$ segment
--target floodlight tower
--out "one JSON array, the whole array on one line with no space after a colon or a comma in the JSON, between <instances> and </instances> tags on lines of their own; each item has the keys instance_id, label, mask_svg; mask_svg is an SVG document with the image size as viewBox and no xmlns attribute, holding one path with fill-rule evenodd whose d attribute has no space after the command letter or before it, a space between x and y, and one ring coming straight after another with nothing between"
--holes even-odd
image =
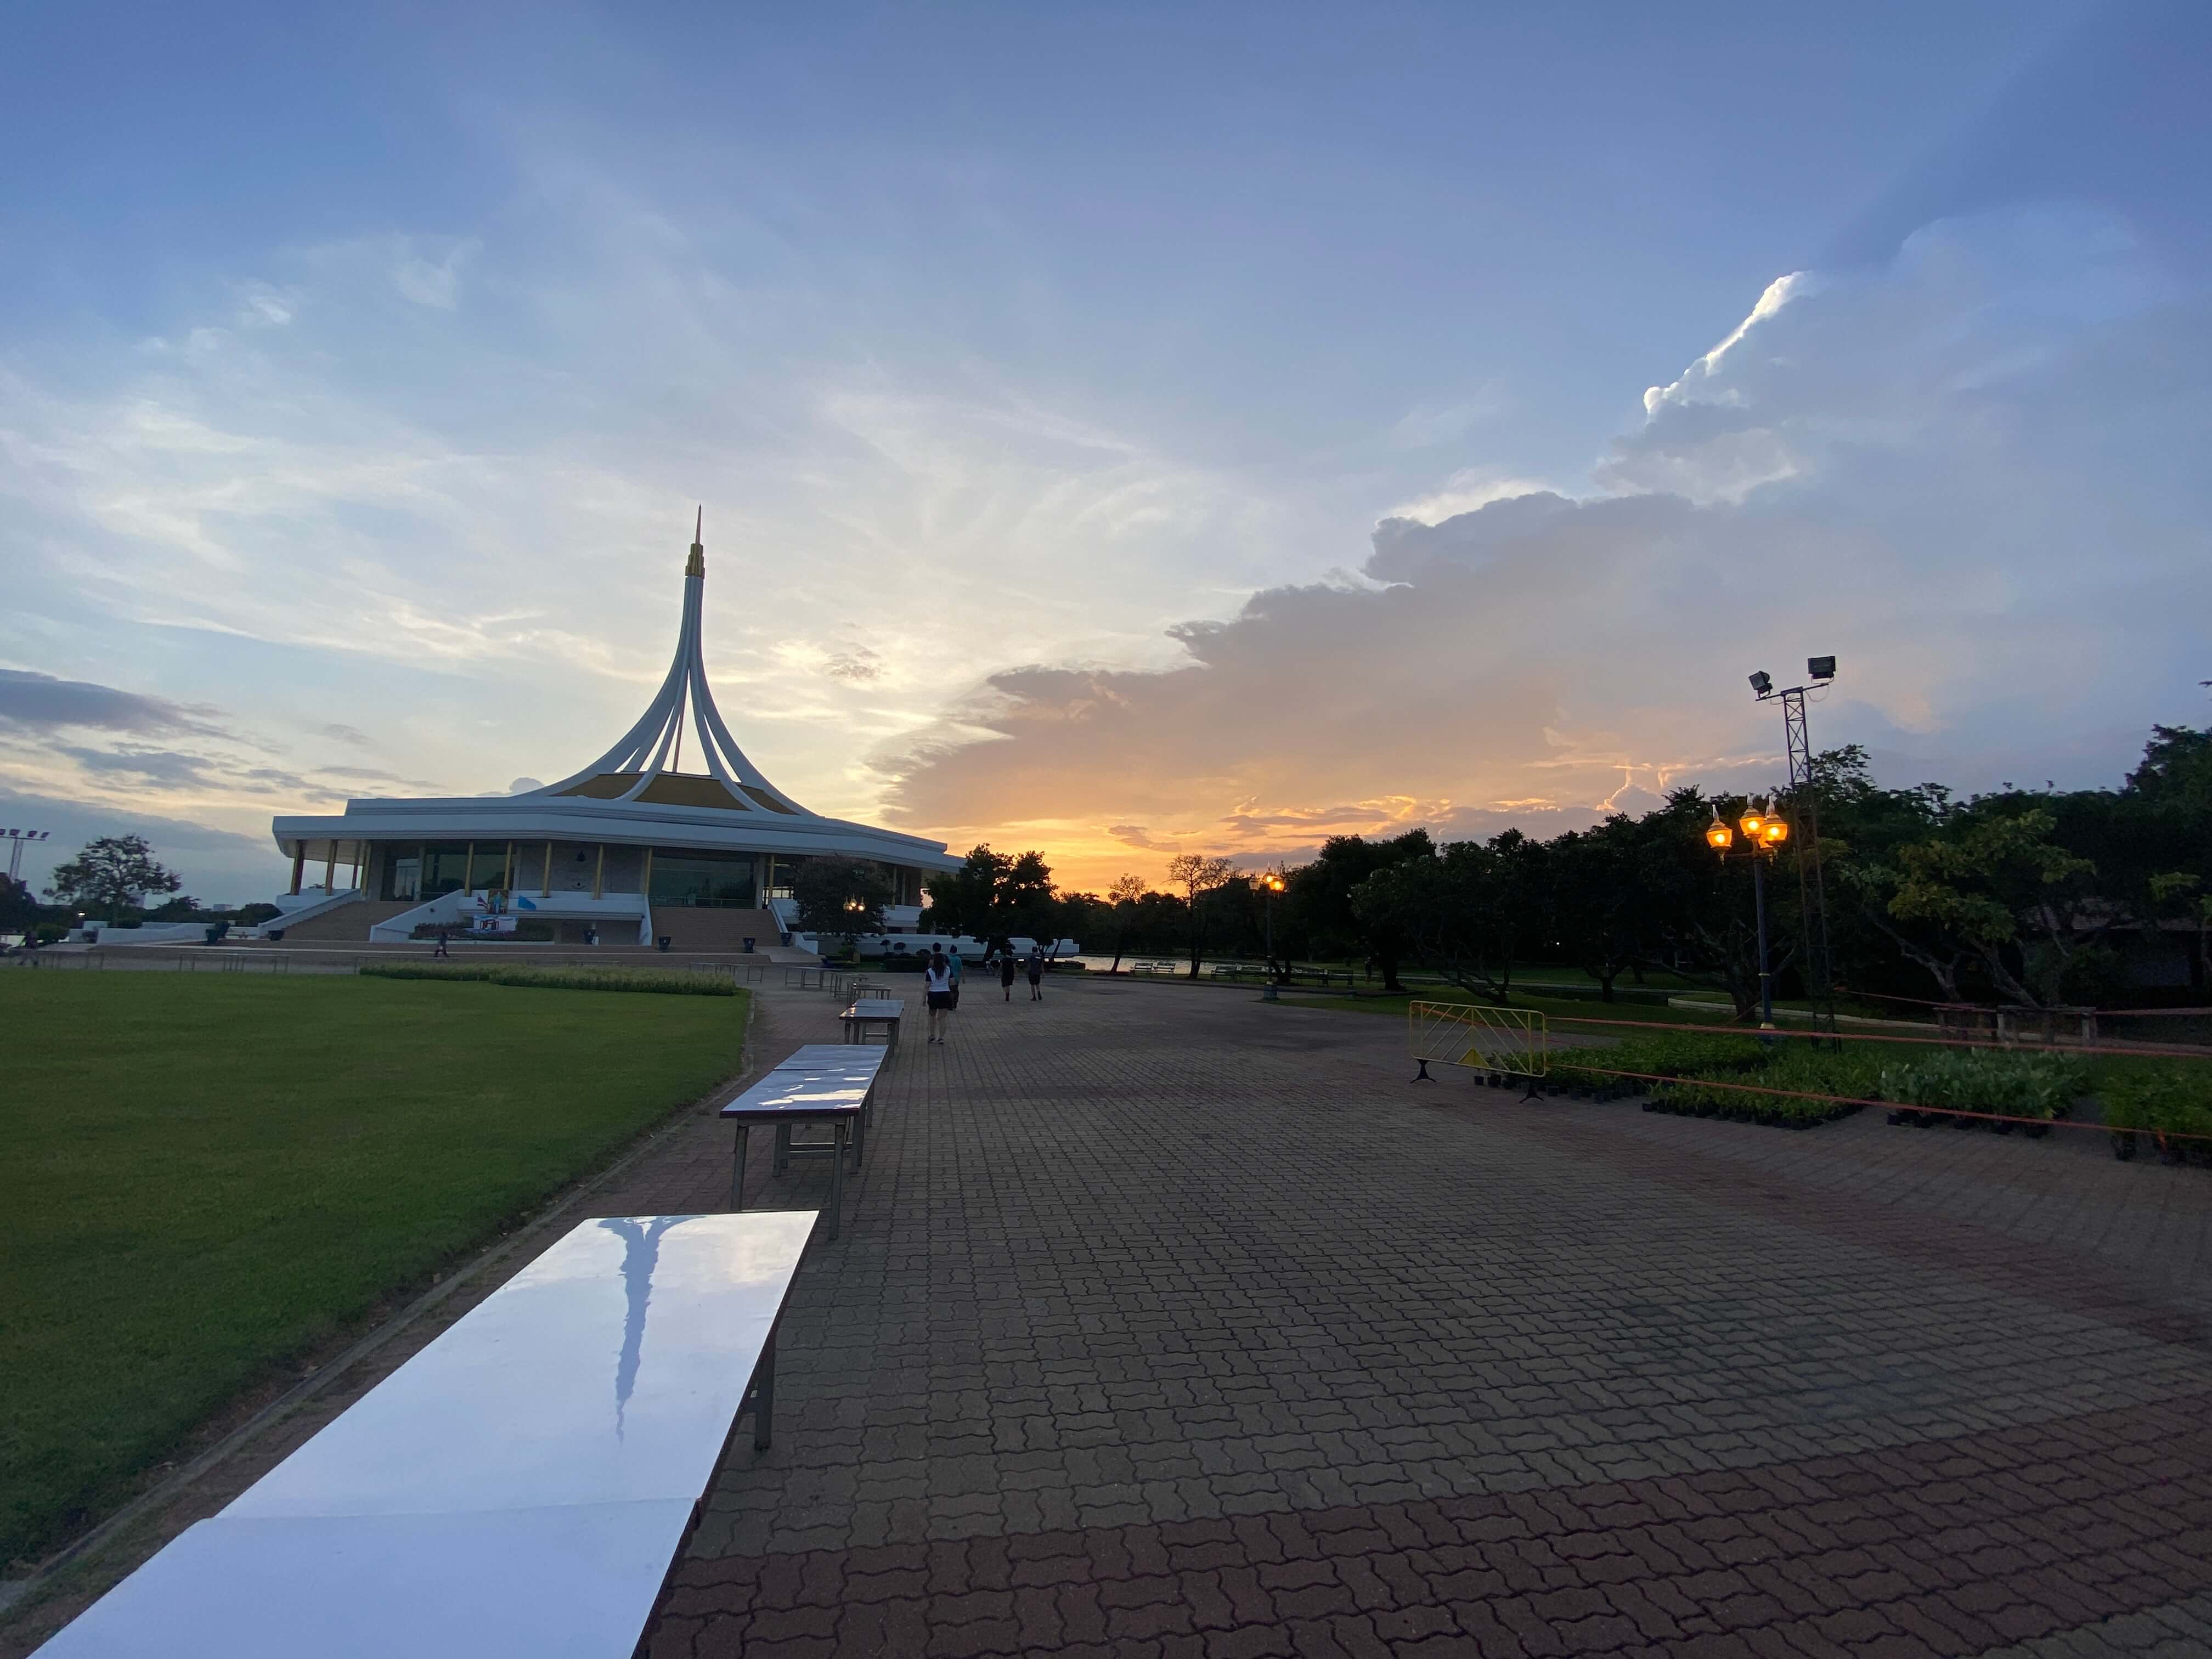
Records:
<instances>
[{"instance_id":1,"label":"floodlight tower","mask_svg":"<svg viewBox=\"0 0 2212 1659\"><path fill-rule=\"evenodd\" d=\"M1758 701L1779 701L1783 710L1790 789L1802 830L1797 857L1801 904L1801 937L1804 942L1806 977L1816 1029L1837 1030L1824 885L1820 860L1816 803L1813 793L1812 755L1806 719L1807 690L1832 683L1837 672L1834 655L1808 658L1806 684L1778 690L1765 671L1755 672L1747 678Z\"/></svg>"},{"instance_id":2,"label":"floodlight tower","mask_svg":"<svg viewBox=\"0 0 2212 1659\"><path fill-rule=\"evenodd\" d=\"M27 843L44 841L50 838L50 832L9 828L0 830L0 839L5 839L9 846L8 877L11 884L18 879L23 848Z\"/></svg>"}]
</instances>

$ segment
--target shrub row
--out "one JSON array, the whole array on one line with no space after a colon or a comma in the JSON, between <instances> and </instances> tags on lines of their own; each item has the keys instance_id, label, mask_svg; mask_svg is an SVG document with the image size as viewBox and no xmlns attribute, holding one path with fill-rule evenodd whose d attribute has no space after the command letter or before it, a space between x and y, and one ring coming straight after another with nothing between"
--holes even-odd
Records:
<instances>
[{"instance_id":1,"label":"shrub row","mask_svg":"<svg viewBox=\"0 0 2212 1659\"><path fill-rule=\"evenodd\" d=\"M1633 1039L1555 1068L1554 1077L1569 1091L1603 1098L1646 1093L1648 1109L1802 1128L1852 1114L1864 1100L1898 1103L1890 1121L1928 1125L1945 1121L1966 1128L1983 1121L2003 1133L2014 1126L1992 1119L2031 1117L2030 1135L2048 1133L2043 1125L2064 1113L2085 1086L2086 1073L2079 1061L2064 1056L1941 1051L1903 1056L1853 1043L1838 1053L1800 1040L1767 1045L1742 1036L1666 1034ZM1658 1082L1618 1078L1614 1073L1640 1073ZM1776 1094L1750 1092L1753 1088L1790 1091Z\"/></svg>"},{"instance_id":2,"label":"shrub row","mask_svg":"<svg viewBox=\"0 0 2212 1659\"><path fill-rule=\"evenodd\" d=\"M2111 1131L2114 1156L2125 1159L2136 1156L2138 1134L2148 1132L2165 1162L2212 1163L2212 1139L2197 1139L2191 1137L2212 1137L2212 1072L2206 1067L2171 1066L2127 1072L2108 1080L2100 1091L2105 1126Z\"/></svg>"},{"instance_id":3,"label":"shrub row","mask_svg":"<svg viewBox=\"0 0 2212 1659\"><path fill-rule=\"evenodd\" d=\"M388 978L480 981L514 987L734 997L738 991L734 981L726 977L681 971L610 967L566 968L451 963L393 962L367 963L359 968L361 975Z\"/></svg>"}]
</instances>

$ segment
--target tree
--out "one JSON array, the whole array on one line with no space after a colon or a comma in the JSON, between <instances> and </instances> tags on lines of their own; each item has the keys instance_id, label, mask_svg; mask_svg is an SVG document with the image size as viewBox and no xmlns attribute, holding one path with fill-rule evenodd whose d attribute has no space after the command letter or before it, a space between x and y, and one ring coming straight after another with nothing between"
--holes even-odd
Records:
<instances>
[{"instance_id":1,"label":"tree","mask_svg":"<svg viewBox=\"0 0 2212 1659\"><path fill-rule=\"evenodd\" d=\"M1208 894L1225 884L1236 873L1233 865L1224 858L1193 854L1178 854L1169 864L1167 872L1170 881L1185 889L1190 914L1191 963L1188 977L1198 978L1202 957L1204 936L1202 902Z\"/></svg>"},{"instance_id":2,"label":"tree","mask_svg":"<svg viewBox=\"0 0 2212 1659\"><path fill-rule=\"evenodd\" d=\"M1571 960L1600 984L1601 1001L1614 1001L1614 982L1621 973L1633 971L1647 952L1647 913L1651 897L1643 877L1645 864L1644 840L1634 820L1616 814L1592 830L1567 832L1550 843L1552 912L1557 941Z\"/></svg>"},{"instance_id":3,"label":"tree","mask_svg":"<svg viewBox=\"0 0 2212 1659\"><path fill-rule=\"evenodd\" d=\"M1138 904L1149 890L1143 880L1134 874L1123 873L1109 888L1108 898L1112 904L1116 928L1114 962L1109 972L1118 973L1131 921Z\"/></svg>"},{"instance_id":4,"label":"tree","mask_svg":"<svg viewBox=\"0 0 2212 1659\"><path fill-rule=\"evenodd\" d=\"M1355 835L1327 840L1315 862L1288 873L1287 910L1305 933L1309 956L1333 956L1340 951L1365 956L1381 970L1385 991L1403 992L1397 971L1407 942L1395 921L1396 912L1385 907L1371 907L1364 913L1352 903L1352 892L1376 871L1406 860L1433 858L1436 850L1426 830L1417 829L1387 840L1371 842Z\"/></svg>"},{"instance_id":5,"label":"tree","mask_svg":"<svg viewBox=\"0 0 2212 1659\"><path fill-rule=\"evenodd\" d=\"M2097 944L2102 927L2079 928L2081 903L2096 866L2052 842L2056 815L2040 805L2024 811L1990 811L1951 826L1940 836L1901 848L1889 912L1898 919L1924 921L1971 951L1999 993L2015 1001L2034 1006L2059 1000L2067 970L2081 951Z\"/></svg>"},{"instance_id":6,"label":"tree","mask_svg":"<svg viewBox=\"0 0 2212 1659\"><path fill-rule=\"evenodd\" d=\"M931 878L926 884L928 903L922 921L924 932L969 934L988 939L996 932L1000 890L1012 872L1017 860L994 851L987 842L972 848L958 870Z\"/></svg>"},{"instance_id":7,"label":"tree","mask_svg":"<svg viewBox=\"0 0 2212 1659\"><path fill-rule=\"evenodd\" d=\"M817 856L799 867L793 884L799 929L822 938L842 939L848 949L860 935L881 933L884 905L890 900L891 889L880 867L872 863L855 859Z\"/></svg>"},{"instance_id":8,"label":"tree","mask_svg":"<svg viewBox=\"0 0 2212 1659\"><path fill-rule=\"evenodd\" d=\"M1018 855L1009 866L995 895L991 933L995 938L1009 938L1018 933L1035 939L1050 950L1059 936L1060 910L1048 866L1041 853L1031 849Z\"/></svg>"},{"instance_id":9,"label":"tree","mask_svg":"<svg viewBox=\"0 0 2212 1659\"><path fill-rule=\"evenodd\" d=\"M40 908L27 883L0 874L0 932L34 933L40 921Z\"/></svg>"},{"instance_id":10,"label":"tree","mask_svg":"<svg viewBox=\"0 0 2212 1659\"><path fill-rule=\"evenodd\" d=\"M82 906L87 911L105 910L110 921L119 921L125 909L138 908L147 895L177 892L182 879L154 860L149 843L137 836L99 838L88 843L75 859L55 868L46 894L63 904Z\"/></svg>"},{"instance_id":11,"label":"tree","mask_svg":"<svg viewBox=\"0 0 2212 1659\"><path fill-rule=\"evenodd\" d=\"M1509 1002L1513 967L1542 936L1548 905L1546 878L1547 848L1516 830L1507 830L1486 844L1470 841L1447 844L1436 857L1402 859L1375 871L1352 893L1353 911L1373 933L1398 939L1422 961L1462 988L1498 1002Z\"/></svg>"}]
</instances>

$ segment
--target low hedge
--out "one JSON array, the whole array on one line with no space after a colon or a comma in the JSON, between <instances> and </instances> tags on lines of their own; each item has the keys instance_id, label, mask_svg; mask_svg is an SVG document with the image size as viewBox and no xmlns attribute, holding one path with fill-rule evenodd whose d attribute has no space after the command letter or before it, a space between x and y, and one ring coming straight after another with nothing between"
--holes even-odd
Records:
<instances>
[{"instance_id":1,"label":"low hedge","mask_svg":"<svg viewBox=\"0 0 2212 1659\"><path fill-rule=\"evenodd\" d=\"M607 967L562 968L508 964L420 962L367 963L357 970L363 975L387 978L477 981L526 988L734 997L738 990L733 981L725 976L672 970Z\"/></svg>"},{"instance_id":2,"label":"low hedge","mask_svg":"<svg viewBox=\"0 0 2212 1659\"><path fill-rule=\"evenodd\" d=\"M1741 1035L1667 1034L1627 1040L1553 1068L1560 1087L1606 1098L1647 1095L1646 1109L1801 1128L1851 1115L1869 1100L1898 1103L1891 1121L1925 1125L1948 1121L1966 1128L1985 1121L2002 1133L2014 1127L2002 1119L2035 1118L2030 1134L2046 1133L2041 1125L2064 1115L2085 1086L2087 1073L2080 1060L2063 1055L1942 1050L1905 1056L1856 1042L1835 1050L1801 1038L1766 1043Z\"/></svg>"},{"instance_id":3,"label":"low hedge","mask_svg":"<svg viewBox=\"0 0 2212 1659\"><path fill-rule=\"evenodd\" d=\"M2112 1078L2100 1088L2103 1123L2111 1131L2114 1154L2124 1159L2134 1157L2138 1133L2149 1133L2166 1162L2212 1162L2212 1139L2195 1139L2212 1136L2212 1069L2201 1065L2191 1067L2169 1066L2131 1070Z\"/></svg>"}]
</instances>

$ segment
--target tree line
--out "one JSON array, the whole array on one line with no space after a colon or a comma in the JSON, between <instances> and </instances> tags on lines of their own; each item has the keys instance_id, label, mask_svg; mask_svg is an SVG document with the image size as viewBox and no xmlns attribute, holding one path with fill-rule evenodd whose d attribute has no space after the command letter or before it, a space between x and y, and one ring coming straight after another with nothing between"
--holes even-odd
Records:
<instances>
[{"instance_id":1,"label":"tree line","mask_svg":"<svg viewBox=\"0 0 2212 1659\"><path fill-rule=\"evenodd\" d=\"M1741 860L1718 859L1705 836L1715 817L1733 826L1752 798L1675 788L1658 808L1540 840L1519 832L1440 843L1419 828L1390 838L1333 837L1310 862L1249 872L1220 857L1184 854L1169 865L1170 891L1125 875L1105 895L1056 890L1043 854L973 848L959 870L929 882L925 931L1079 939L1092 955L1177 955L1194 977L1206 957L1267 959L1273 972L1303 961L1364 963L1390 991L1414 965L1488 1000L1507 1001L1529 968L1579 969L1612 1001L1617 982L1660 972L1723 991L1747 1020L1759 1004L1753 884ZM2003 789L1963 798L1940 784L1881 787L1857 744L1815 755L1806 784L1760 799L1795 830L1767 868L1769 959L1782 997L1808 994L1814 909L1799 905L1800 872L1812 887L1815 841L1832 983L1847 994L2046 1006L2204 996L2212 972L2212 731L2160 726L2122 787L2108 790ZM1268 958L1267 876L1279 877Z\"/></svg>"}]
</instances>

